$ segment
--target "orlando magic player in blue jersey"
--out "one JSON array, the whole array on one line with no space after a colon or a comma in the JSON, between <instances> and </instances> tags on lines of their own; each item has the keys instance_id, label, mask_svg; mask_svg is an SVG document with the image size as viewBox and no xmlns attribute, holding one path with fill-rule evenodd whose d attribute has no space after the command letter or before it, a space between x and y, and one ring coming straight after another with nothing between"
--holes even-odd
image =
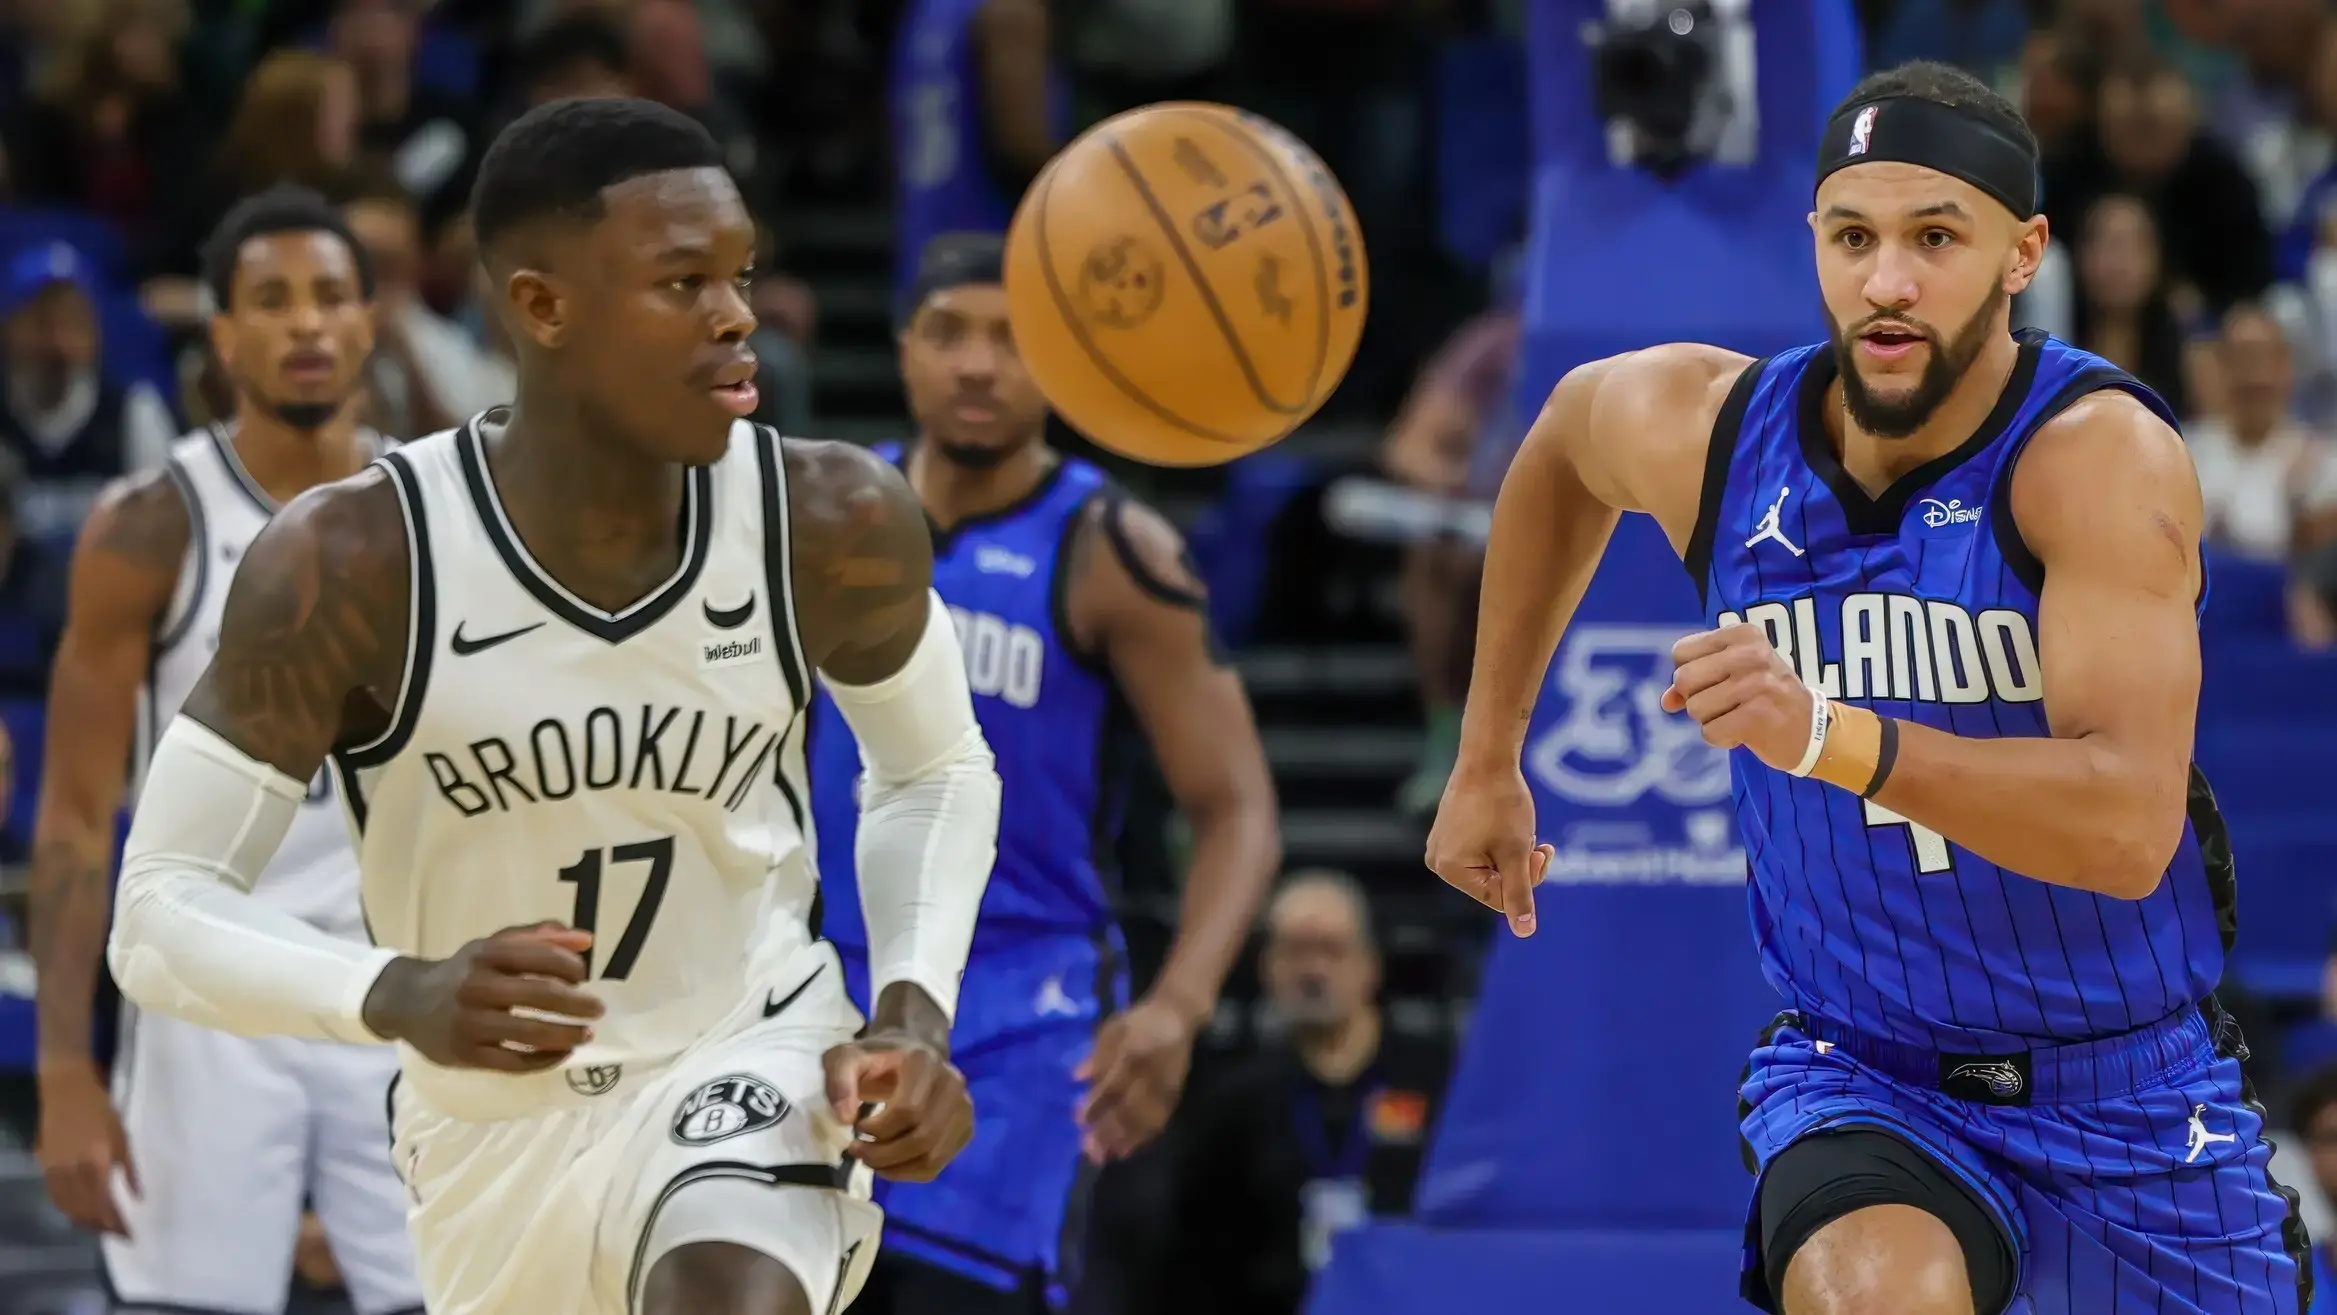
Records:
<instances>
[{"instance_id":1,"label":"orlando magic player in blue jersey","mask_svg":"<svg viewBox=\"0 0 2337 1315\"><path fill-rule=\"evenodd\" d=\"M900 343L902 374L920 435L910 447L883 449L902 466L935 525L936 587L959 623L976 712L999 764L1004 795L998 858L984 898L951 1036L981 1114L975 1142L933 1183L888 1190L886 1251L861 1307L880 1315L1017 1315L1060 1304L1075 1282L1084 1166L1133 1152L1161 1129L1179 1095L1193 1041L1245 939L1279 856L1273 790L1239 677L1213 655L1202 594L1171 525L1125 496L1094 466L1050 450L1041 438L1046 406L1013 350L996 237L946 234L928 246L909 297ZM1153 989L1128 1008L1109 872L1130 714L1151 747L1196 839L1180 931ZM853 884L858 752L833 708L818 704L811 729L811 782L823 873L825 933L841 946L856 995L864 993L865 952Z\"/></svg>"},{"instance_id":2,"label":"orlando magic player in blue jersey","mask_svg":"<svg viewBox=\"0 0 2337 1315\"><path fill-rule=\"evenodd\" d=\"M930 240L951 232L1004 232L1022 193L1064 139L1069 107L1067 88L1051 69L1048 0L909 0L900 17L889 79L889 109L896 168L895 292L907 289Z\"/></svg>"},{"instance_id":3,"label":"orlando magic player in blue jersey","mask_svg":"<svg viewBox=\"0 0 2337 1315\"><path fill-rule=\"evenodd\" d=\"M1749 902L1765 974L1792 1005L1753 1052L1741 1093L1743 1138L1760 1176L1748 1226L1747 1297L1784 1314L2295 1315L2306 1275L2293 1198L2270 1181L2263 1117L2242 1079L2240 1038L2212 997L2235 926L2233 861L2211 793L2190 761L2200 673L2201 496L2171 413L2150 391L2104 359L2008 325L2010 295L2027 286L2045 249L2033 136L2011 107L1961 71L1920 63L1870 77L1840 106L1823 136L1811 223L1832 341L1756 361L1702 346L1663 346L1577 368L1556 387L1502 488L1493 530L1463 753L1428 848L1431 867L1529 932L1541 862L1517 749L1554 642L1621 509L1654 514L1687 564L1713 628L1681 640L1666 708L1686 711L1732 759L1738 818L1752 863Z\"/></svg>"}]
</instances>

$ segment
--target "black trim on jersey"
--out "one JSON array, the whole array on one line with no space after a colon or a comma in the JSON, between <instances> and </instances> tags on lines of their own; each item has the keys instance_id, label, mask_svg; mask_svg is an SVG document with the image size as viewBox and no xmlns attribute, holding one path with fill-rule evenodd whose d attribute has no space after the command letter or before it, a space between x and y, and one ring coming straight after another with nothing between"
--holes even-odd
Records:
<instances>
[{"instance_id":1,"label":"black trim on jersey","mask_svg":"<svg viewBox=\"0 0 2337 1315\"><path fill-rule=\"evenodd\" d=\"M2008 569L2031 593L2041 595L2045 570L2019 531L2011 506L2012 477L2018 466L2018 456L2004 463L1996 476L1989 495L1989 513L1996 546ZM2085 396L2107 389L2140 389L2145 386L2126 371L2113 368L2088 369L2069 379L2038 414L2029 429L2029 438Z\"/></svg>"},{"instance_id":2,"label":"black trim on jersey","mask_svg":"<svg viewBox=\"0 0 2337 1315\"><path fill-rule=\"evenodd\" d=\"M2286 1206L2279 1230L2284 1252L2297 1267L2298 1312L2311 1309L2316 1287L2311 1241L2302 1218L2300 1193L2273 1178L2268 1158L2265 1171L2265 1183ZM2240 1103L2258 1116L2261 1128L2269 1130L2273 1124L2249 1074L2247 1062L2253 1057L2241 1029L2212 993L2199 1006L2210 1027L2216 1054L2241 1062ZM2261 1136L2270 1155L2278 1149L2269 1136ZM2204 786L2194 770L2194 786Z\"/></svg>"},{"instance_id":3,"label":"black trim on jersey","mask_svg":"<svg viewBox=\"0 0 2337 1315\"><path fill-rule=\"evenodd\" d=\"M1074 664L1091 674L1108 680L1110 675L1104 654L1087 652L1078 641L1069 612L1075 540L1085 525L1091 509L1111 491L1107 483L1091 491L1067 516L1059 532L1050 568L1049 597L1049 617L1062 650Z\"/></svg>"},{"instance_id":4,"label":"black trim on jersey","mask_svg":"<svg viewBox=\"0 0 2337 1315\"><path fill-rule=\"evenodd\" d=\"M785 475L783 441L774 428L758 425L756 431L766 582L775 652L799 716L809 702L808 661L802 647L793 594L793 552L791 519Z\"/></svg>"},{"instance_id":5,"label":"black trim on jersey","mask_svg":"<svg viewBox=\"0 0 2337 1315\"><path fill-rule=\"evenodd\" d=\"M1713 424L1707 449L1697 517L1682 561L1698 593L1700 608L1707 605L1714 539L1735 452L1753 392L1773 358L1761 358L1746 366L1733 384Z\"/></svg>"},{"instance_id":6,"label":"black trim on jersey","mask_svg":"<svg viewBox=\"0 0 2337 1315\"><path fill-rule=\"evenodd\" d=\"M2015 336L2020 347L2014 368L1989 415L1964 443L1900 476L1878 496L1870 496L1844 468L1829 439L1825 422L1827 391L1839 372L1832 350L1820 350L1813 355L1802 376L1798 429L1799 447L1809 468L1829 487L1841 507L1850 533L1857 536L1894 535L1911 498L2001 438L2031 393L2046 337L2041 331L2022 329Z\"/></svg>"},{"instance_id":7,"label":"black trim on jersey","mask_svg":"<svg viewBox=\"0 0 2337 1315\"><path fill-rule=\"evenodd\" d=\"M214 449L230 480L265 517L272 517L280 508L251 475L234 447L232 437L221 423L214 422L208 429Z\"/></svg>"},{"instance_id":8,"label":"black trim on jersey","mask_svg":"<svg viewBox=\"0 0 2337 1315\"><path fill-rule=\"evenodd\" d=\"M938 558L950 550L958 538L971 529L1009 519L1022 513L1051 493L1068 468L1069 462L1057 454L1054 463L1030 489L1002 506L967 515L946 528L933 521L929 511L927 517L935 554ZM895 463L906 475L909 449L904 445Z\"/></svg>"},{"instance_id":9,"label":"black trim on jersey","mask_svg":"<svg viewBox=\"0 0 2337 1315\"><path fill-rule=\"evenodd\" d=\"M778 738L774 755L774 781L788 806L799 835L805 833L807 826L806 809L802 799L788 779L788 744L799 728L807 723L804 709L800 704L796 712ZM805 751L808 759L808 739Z\"/></svg>"},{"instance_id":10,"label":"black trim on jersey","mask_svg":"<svg viewBox=\"0 0 2337 1315\"><path fill-rule=\"evenodd\" d=\"M357 770L384 765L402 751L416 728L432 668L436 631L435 577L423 490L407 456L393 449L376 458L389 474L400 501L408 539L410 607L405 668L388 729L374 739L357 745L335 748L332 756L340 768L353 815L362 829L365 805L355 781Z\"/></svg>"},{"instance_id":11,"label":"black trim on jersey","mask_svg":"<svg viewBox=\"0 0 2337 1315\"><path fill-rule=\"evenodd\" d=\"M1113 484L1106 484L1102 489L1104 504L1100 516L1100 526L1116 556L1139 589L1155 600L1171 606L1194 610L1206 609L1206 596L1161 580L1142 559L1129 535L1125 521L1126 508L1134 501L1126 491Z\"/></svg>"},{"instance_id":12,"label":"black trim on jersey","mask_svg":"<svg viewBox=\"0 0 2337 1315\"><path fill-rule=\"evenodd\" d=\"M208 522L192 478L176 454L166 460L163 468L176 487L186 507L189 525L189 547L195 567L194 579L188 592L186 608L175 620L158 630L153 647L153 659L157 661L183 639L193 624L209 582L211 548ZM169 622L166 603L166 613L157 623ZM173 598L179 594L174 580Z\"/></svg>"},{"instance_id":13,"label":"black trim on jersey","mask_svg":"<svg viewBox=\"0 0 2337 1315\"><path fill-rule=\"evenodd\" d=\"M747 1179L769 1187L794 1186L849 1191L853 1163L849 1159L827 1164L801 1163L757 1165L736 1161L713 1161L693 1165L672 1178L660 1191L641 1224L627 1280L626 1305L628 1312L639 1311L639 1292L646 1279L649 1260L646 1253L659 1213L677 1191L691 1183L712 1178Z\"/></svg>"},{"instance_id":14,"label":"black trim on jersey","mask_svg":"<svg viewBox=\"0 0 2337 1315\"><path fill-rule=\"evenodd\" d=\"M700 465L687 470L681 518L682 561L673 576L651 592L618 612L605 612L582 602L546 574L517 540L486 468L481 421L502 407L473 418L454 438L464 480L490 543L515 580L546 609L575 628L615 645L656 624L693 590L710 553L713 536L713 467Z\"/></svg>"},{"instance_id":15,"label":"black trim on jersey","mask_svg":"<svg viewBox=\"0 0 2337 1315\"><path fill-rule=\"evenodd\" d=\"M2196 761L2190 765L2187 787L2187 813L2199 850L2207 888L2216 917L2219 939L2227 958L2234 948L2238 923L2236 869L2229 833L2210 784Z\"/></svg>"}]
</instances>

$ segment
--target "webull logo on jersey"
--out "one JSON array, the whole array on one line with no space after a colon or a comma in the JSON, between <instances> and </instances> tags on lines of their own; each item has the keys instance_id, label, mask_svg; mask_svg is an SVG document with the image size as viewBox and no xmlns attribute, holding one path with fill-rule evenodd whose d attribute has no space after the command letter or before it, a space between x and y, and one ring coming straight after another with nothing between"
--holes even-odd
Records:
<instances>
[{"instance_id":1,"label":"webull logo on jersey","mask_svg":"<svg viewBox=\"0 0 2337 1315\"><path fill-rule=\"evenodd\" d=\"M701 669L714 669L758 662L765 652L762 636L756 635L743 638L727 638L707 637L700 640L701 655L700 662Z\"/></svg>"},{"instance_id":2,"label":"webull logo on jersey","mask_svg":"<svg viewBox=\"0 0 2337 1315\"><path fill-rule=\"evenodd\" d=\"M454 752L426 751L420 755L441 796L466 818L569 798L582 791L657 790L718 801L726 811L737 811L774 770L771 765L787 727L737 715L643 704L635 717L608 706L596 707L579 718L544 718L520 736L487 735Z\"/></svg>"},{"instance_id":3,"label":"webull logo on jersey","mask_svg":"<svg viewBox=\"0 0 2337 1315\"><path fill-rule=\"evenodd\" d=\"M2005 607L1973 612L1953 601L1872 592L1847 595L1839 600L1835 628L1822 629L1819 600L1808 595L1786 602L1766 601L1719 615L1720 625L1742 622L1763 626L1770 643L1802 679L1832 697L1957 704L2037 702L2044 696L2033 624L2025 614Z\"/></svg>"},{"instance_id":4,"label":"webull logo on jersey","mask_svg":"<svg viewBox=\"0 0 2337 1315\"><path fill-rule=\"evenodd\" d=\"M692 1146L708 1145L773 1126L783 1120L791 1109L787 1101L774 1087L756 1077L734 1073L701 1085L682 1101L672 1118L671 1135L676 1142Z\"/></svg>"},{"instance_id":5,"label":"webull logo on jersey","mask_svg":"<svg viewBox=\"0 0 2337 1315\"><path fill-rule=\"evenodd\" d=\"M1672 676L1671 647L1691 626L1586 624L1568 631L1542 696L1545 727L1528 742L1523 763L1529 777L1569 806L1546 880L1584 884L1737 884L1744 880L1747 864L1730 815L1721 805L1731 791L1727 754L1706 744L1692 719L1663 711L1660 699Z\"/></svg>"}]
</instances>

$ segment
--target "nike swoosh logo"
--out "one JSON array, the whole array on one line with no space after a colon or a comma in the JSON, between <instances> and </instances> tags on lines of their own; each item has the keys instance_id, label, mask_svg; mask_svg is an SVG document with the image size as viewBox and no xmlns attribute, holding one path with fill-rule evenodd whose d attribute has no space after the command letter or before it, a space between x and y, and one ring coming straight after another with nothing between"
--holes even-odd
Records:
<instances>
[{"instance_id":1,"label":"nike swoosh logo","mask_svg":"<svg viewBox=\"0 0 2337 1315\"><path fill-rule=\"evenodd\" d=\"M762 1017L767 1019L781 1013L795 1001L824 970L824 965L817 969L784 998L774 1002L768 994L763 1007Z\"/></svg>"},{"instance_id":2,"label":"nike swoosh logo","mask_svg":"<svg viewBox=\"0 0 2337 1315\"><path fill-rule=\"evenodd\" d=\"M517 638L541 627L545 622L539 622L516 629L476 639L465 638L459 625L450 640L450 650L457 656L468 656L491 648Z\"/></svg>"},{"instance_id":3,"label":"nike swoosh logo","mask_svg":"<svg viewBox=\"0 0 2337 1315\"><path fill-rule=\"evenodd\" d=\"M755 611L756 599L751 593L749 598L741 605L733 609L725 610L715 609L709 601L703 605L704 616L711 625L721 629L731 629L739 627L748 621Z\"/></svg>"}]
</instances>

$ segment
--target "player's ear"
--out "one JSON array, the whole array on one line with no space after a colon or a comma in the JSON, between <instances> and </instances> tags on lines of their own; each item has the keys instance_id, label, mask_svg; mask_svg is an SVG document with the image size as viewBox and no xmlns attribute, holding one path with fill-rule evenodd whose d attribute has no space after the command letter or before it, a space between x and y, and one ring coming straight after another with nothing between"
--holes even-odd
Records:
<instances>
[{"instance_id":1,"label":"player's ear","mask_svg":"<svg viewBox=\"0 0 2337 1315\"><path fill-rule=\"evenodd\" d=\"M206 327L208 341L213 355L222 368L232 373L234 356L233 323L224 306L220 307L209 316Z\"/></svg>"},{"instance_id":2,"label":"player's ear","mask_svg":"<svg viewBox=\"0 0 2337 1315\"><path fill-rule=\"evenodd\" d=\"M2022 223L2016 238L2003 282L2003 289L2007 295L2015 295L2026 289L2036 276L2049 242L2048 224L2044 216L2038 215Z\"/></svg>"},{"instance_id":3,"label":"player's ear","mask_svg":"<svg viewBox=\"0 0 2337 1315\"><path fill-rule=\"evenodd\" d=\"M516 334L526 336L547 349L558 348L564 339L570 308L569 300L554 278L537 270L523 268L510 273L505 281L505 299L511 315L509 324Z\"/></svg>"}]
</instances>

